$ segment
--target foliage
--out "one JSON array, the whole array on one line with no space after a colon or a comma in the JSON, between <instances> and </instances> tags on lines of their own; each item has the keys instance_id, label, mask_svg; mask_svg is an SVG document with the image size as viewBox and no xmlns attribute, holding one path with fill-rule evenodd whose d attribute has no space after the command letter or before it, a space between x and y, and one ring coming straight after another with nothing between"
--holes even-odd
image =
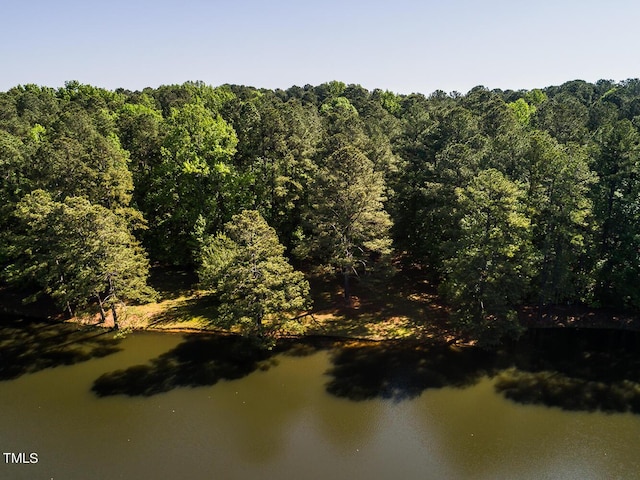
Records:
<instances>
[{"instance_id":1,"label":"foliage","mask_svg":"<svg viewBox=\"0 0 640 480\"><path fill-rule=\"evenodd\" d=\"M532 281L537 285L536 292L539 306L562 303L577 298L587 287L585 280L587 276L585 264L591 233L588 226L592 218L592 203L588 196L589 191L596 179L588 166L586 152L582 148L562 146L549 135L543 132L535 131L530 134L524 155L527 184L527 207L532 226L532 239L535 249L531 259L536 264L536 278Z\"/></svg>"},{"instance_id":2,"label":"foliage","mask_svg":"<svg viewBox=\"0 0 640 480\"><path fill-rule=\"evenodd\" d=\"M373 259L390 254L391 240L388 234L391 224L390 218L384 209L384 179L382 173L374 170L373 164L364 154L354 147L343 147L328 157L318 173L308 215L309 224L312 225L312 235L307 245L321 261L328 263L340 269L344 278L344 294L346 302L350 302L349 277L358 274L358 269L366 270Z\"/></svg>"},{"instance_id":3,"label":"foliage","mask_svg":"<svg viewBox=\"0 0 640 480\"><path fill-rule=\"evenodd\" d=\"M456 325L464 332L479 340L483 344L494 344L506 336L516 336L520 330L515 308L524 298L530 273L530 221L524 214L521 200L524 193L519 185L505 178L503 174L493 168L481 172L464 188L456 189L457 205L461 213L461 236L449 246L449 259L445 262L446 276L442 288L455 310L453 315Z\"/></svg>"},{"instance_id":4,"label":"foliage","mask_svg":"<svg viewBox=\"0 0 640 480\"><path fill-rule=\"evenodd\" d=\"M155 264L201 265L202 283L217 288L219 276L232 265L242 243L226 225L243 210L255 210L276 233L276 239L306 267L330 263L341 273L348 301L350 279L374 268L393 249L415 264L447 294L459 326L489 344L518 326L512 312L524 302L543 309L562 302L640 311L638 284L640 273L640 183L640 79L620 81L603 80L593 83L578 80L542 89L505 91L476 87L466 93L399 94L338 81L273 90L234 85L213 87L198 81L134 91L111 91L72 80L59 89L25 84L0 93L0 261L6 280L36 284L40 292L53 296L63 309L111 299L141 300L146 294L147 253ZM110 293L101 270L122 263L120 278L131 278ZM256 324L257 313L244 315Z\"/></svg>"},{"instance_id":5,"label":"foliage","mask_svg":"<svg viewBox=\"0 0 640 480\"><path fill-rule=\"evenodd\" d=\"M640 230L637 219L640 212L640 135L629 120L622 120L612 124L604 126L597 132L594 158L599 180L592 192L595 212L598 221L595 239L598 255L594 270L594 298L605 305L621 305L634 308L640 308L640 294L636 287L640 271Z\"/></svg>"},{"instance_id":6,"label":"foliage","mask_svg":"<svg viewBox=\"0 0 640 480\"><path fill-rule=\"evenodd\" d=\"M310 308L309 285L302 273L293 269L284 256L284 248L279 242L274 229L270 227L257 211L246 210L236 215L225 226L223 233L204 239L200 256L201 262L198 273L202 287L214 292L220 301L218 324L228 328L237 325L243 334L268 342L280 331L302 332L302 325L295 319L301 312Z\"/></svg>"},{"instance_id":7,"label":"foliage","mask_svg":"<svg viewBox=\"0 0 640 480\"><path fill-rule=\"evenodd\" d=\"M190 263L193 259L195 246L191 243L191 235L198 217L203 215L212 229L219 229L235 210L235 204L237 200L236 175L229 161L235 152L237 139L233 128L218 115L214 114L200 103L185 104L181 109L173 109L165 124L166 131L161 149L161 160L150 172L150 190L144 201L151 228L149 243L156 256L167 262L181 264Z\"/></svg>"},{"instance_id":8,"label":"foliage","mask_svg":"<svg viewBox=\"0 0 640 480\"><path fill-rule=\"evenodd\" d=\"M129 232L125 222L108 209L80 197L68 197L62 202L55 202L48 193L42 190L36 190L23 198L17 205L14 215L17 225L12 234L7 253L10 262L5 273L5 279L11 283L37 285L39 293L49 294L58 305L72 314L74 309L87 307L91 301L96 301L104 322L106 309L112 309L115 318L117 305L125 301L143 302L153 298L155 292L147 286L148 262L138 243Z\"/></svg>"},{"instance_id":9,"label":"foliage","mask_svg":"<svg viewBox=\"0 0 640 480\"><path fill-rule=\"evenodd\" d=\"M528 125L530 120L531 115L535 112L535 106L529 105L522 97L516 101L508 104L509 109L513 112L519 122L523 125Z\"/></svg>"},{"instance_id":10,"label":"foliage","mask_svg":"<svg viewBox=\"0 0 640 480\"><path fill-rule=\"evenodd\" d=\"M247 204L258 210L271 226L275 228L280 238L286 246L291 247L295 230L300 224L301 212L309 190L309 185L315 169L314 159L321 136L321 128L317 109L305 107L297 100L290 100L285 103L273 95L251 95L247 100L237 100L230 114L230 120L238 136L238 149L233 161L245 184Z\"/></svg>"}]
</instances>

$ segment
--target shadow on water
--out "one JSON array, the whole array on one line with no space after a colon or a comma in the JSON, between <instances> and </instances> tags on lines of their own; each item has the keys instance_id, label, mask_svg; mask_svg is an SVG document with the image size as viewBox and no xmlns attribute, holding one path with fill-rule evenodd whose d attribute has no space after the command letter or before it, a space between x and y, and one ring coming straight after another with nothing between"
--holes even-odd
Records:
<instances>
[{"instance_id":1,"label":"shadow on water","mask_svg":"<svg viewBox=\"0 0 640 480\"><path fill-rule=\"evenodd\" d=\"M277 364L277 355L304 356L323 350L329 350L330 365L327 373L326 391L333 396L358 401L378 398L399 401L415 398L428 389L472 386L485 376L495 377L495 390L510 400L526 404L538 404L572 410L640 413L640 333L617 331L561 329L530 331L525 338L494 353L471 347L460 348L436 343L396 341L380 342L342 342L316 338L303 341L283 341L272 351L258 348L254 343L242 337L198 334L188 336L176 347L145 364L104 374L93 383L92 392L101 397L113 395L150 396L182 387L210 386L221 380L238 380L257 370L265 370Z\"/></svg>"},{"instance_id":2,"label":"shadow on water","mask_svg":"<svg viewBox=\"0 0 640 480\"><path fill-rule=\"evenodd\" d=\"M537 404L569 410L640 413L640 332L616 330L574 329L542 329L531 331L520 341L493 353L470 347L460 348L422 343L411 345L400 342L387 342L367 344L356 344L333 350L327 391L335 396L356 400L379 398L401 401L419 396L424 391L431 388L471 386L484 376L495 376L495 390L512 401L525 404Z\"/></svg>"},{"instance_id":3,"label":"shadow on water","mask_svg":"<svg viewBox=\"0 0 640 480\"><path fill-rule=\"evenodd\" d=\"M257 370L265 370L277 364L275 354L302 357L324 350L330 350L331 367L326 374L329 378L326 389L332 395L353 400L380 398L398 401L418 396L424 389L448 386L464 387L474 383L493 369L496 363L495 354L475 349L458 349L442 345L408 344L400 342L341 342L323 338L310 338L303 341L283 341L272 351L258 348L254 343L242 337L198 334L189 336L178 346L145 364L104 374L95 381L91 390L100 397L113 395L150 396L182 387L212 386L220 380L238 380Z\"/></svg>"},{"instance_id":4,"label":"shadow on water","mask_svg":"<svg viewBox=\"0 0 640 480\"><path fill-rule=\"evenodd\" d=\"M640 332L586 329L541 329L530 331L523 339L496 352L488 352L473 347L457 348L438 344L391 342L348 344L332 351L327 391L333 395L358 401L379 398L400 401L416 397L426 390L432 388L471 386L485 376L495 377L495 391L516 402L526 404L537 404L569 410L640 413Z\"/></svg>"},{"instance_id":5,"label":"shadow on water","mask_svg":"<svg viewBox=\"0 0 640 480\"><path fill-rule=\"evenodd\" d=\"M44 369L65 365L71 365L95 358L100 358L120 351L117 340L105 330L71 324L47 322L4 317L0 323L0 381L14 379L29 373L34 373Z\"/></svg>"},{"instance_id":6,"label":"shadow on water","mask_svg":"<svg viewBox=\"0 0 640 480\"><path fill-rule=\"evenodd\" d=\"M185 341L173 349L152 360L148 364L136 366L104 374L95 381L92 389L94 393L101 397L114 395L149 396L170 391L175 388L188 387L211 386L223 379L230 380L239 379L259 369L266 370L273 364L272 358L273 352L258 348L254 343L242 337L196 334L185 337Z\"/></svg>"},{"instance_id":7,"label":"shadow on water","mask_svg":"<svg viewBox=\"0 0 640 480\"><path fill-rule=\"evenodd\" d=\"M640 333L620 330L572 329L541 329L530 331L527 337L513 347L513 367L500 372L496 379L495 389L507 398L523 404L538 404L571 410L640 413Z\"/></svg>"},{"instance_id":8,"label":"shadow on water","mask_svg":"<svg viewBox=\"0 0 640 480\"><path fill-rule=\"evenodd\" d=\"M473 385L482 377L493 372L497 361L495 354L477 349L462 349L440 344L417 343L410 345L400 342L382 342L349 345L334 351L331 359L333 366L327 373L330 379L326 387L328 392L336 396L358 401L379 398L401 401L419 396L426 389L450 386L461 387Z\"/></svg>"}]
</instances>

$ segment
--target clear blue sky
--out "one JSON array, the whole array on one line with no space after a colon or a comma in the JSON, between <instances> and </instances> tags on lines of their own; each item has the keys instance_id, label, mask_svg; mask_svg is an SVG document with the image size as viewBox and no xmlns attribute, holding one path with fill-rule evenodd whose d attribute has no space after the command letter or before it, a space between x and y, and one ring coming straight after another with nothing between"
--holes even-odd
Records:
<instances>
[{"instance_id":1,"label":"clear blue sky","mask_svg":"<svg viewBox=\"0 0 640 480\"><path fill-rule=\"evenodd\" d=\"M437 90L466 92L477 84L492 88L513 89L543 87L577 79L593 82L601 78L617 80L640 77L640 3L636 0L558 0L552 1L486 0L366 1L212 0L152 1L130 0L91 1L49 0L0 0L0 90L27 83L58 87L69 79L111 89L121 87L133 90L198 79L212 85L231 83L278 89L336 80L402 93L421 92L427 94Z\"/></svg>"}]
</instances>

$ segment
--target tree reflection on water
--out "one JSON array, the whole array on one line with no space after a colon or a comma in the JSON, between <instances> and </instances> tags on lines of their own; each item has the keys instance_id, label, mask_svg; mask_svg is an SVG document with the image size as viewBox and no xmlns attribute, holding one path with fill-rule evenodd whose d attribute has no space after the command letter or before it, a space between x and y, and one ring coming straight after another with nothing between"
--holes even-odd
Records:
<instances>
[{"instance_id":1,"label":"tree reflection on water","mask_svg":"<svg viewBox=\"0 0 640 480\"><path fill-rule=\"evenodd\" d=\"M195 334L187 336L185 340L173 349L152 360L148 364L135 366L104 374L95 381L92 390L100 397L114 395L149 396L169 391L179 387L189 387L210 386L223 379L229 380L242 378L256 370L269 368L272 352L257 347L255 343L241 337L233 336Z\"/></svg>"},{"instance_id":2,"label":"tree reflection on water","mask_svg":"<svg viewBox=\"0 0 640 480\"><path fill-rule=\"evenodd\" d=\"M183 387L211 386L221 380L238 380L257 370L266 370L278 364L278 355L303 356L328 349L330 362L325 389L330 395L355 401L381 399L399 402L420 396L425 390L447 387L464 388L475 384L484 377L495 377L495 390L507 398L520 403L537 404L574 410L640 413L640 356L635 348L640 334L632 332L566 329L550 329L543 331L532 331L524 338L497 351L487 351L472 347L460 348L439 343L396 341L379 342L341 341L310 337L303 341L282 341L275 350L264 350L242 337L211 335L189 335L181 344L147 363L104 374L94 382L92 390L100 397L114 395L149 396Z\"/></svg>"},{"instance_id":3,"label":"tree reflection on water","mask_svg":"<svg viewBox=\"0 0 640 480\"><path fill-rule=\"evenodd\" d=\"M440 344L388 342L354 344L335 350L331 358L332 366L328 373L330 379L326 387L328 392L336 396L356 400L379 398L401 401L419 396L426 389L450 386L463 387L472 385L484 376L492 373L496 364L496 354L477 349L462 349Z\"/></svg>"},{"instance_id":4,"label":"tree reflection on water","mask_svg":"<svg viewBox=\"0 0 640 480\"><path fill-rule=\"evenodd\" d=\"M550 329L532 332L529 337L518 344L513 355L513 367L500 372L496 379L495 388L506 397L517 402L527 404L540 404L570 410L625 412L640 413L640 356L637 349L640 333L627 331L586 329Z\"/></svg>"},{"instance_id":5,"label":"tree reflection on water","mask_svg":"<svg viewBox=\"0 0 640 480\"><path fill-rule=\"evenodd\" d=\"M11 318L4 318L0 326L0 380L7 380L14 379L26 374L37 372L44 369L67 365L71 365L95 358L100 358L120 351L119 340L113 338L113 334L103 329L86 327L70 323L54 323L27 319Z\"/></svg>"}]
</instances>

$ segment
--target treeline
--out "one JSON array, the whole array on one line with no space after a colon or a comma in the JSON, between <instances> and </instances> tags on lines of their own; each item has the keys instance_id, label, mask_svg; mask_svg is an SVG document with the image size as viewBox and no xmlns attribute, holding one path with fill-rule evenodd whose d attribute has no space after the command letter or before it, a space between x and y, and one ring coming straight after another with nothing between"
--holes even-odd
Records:
<instances>
[{"instance_id":1,"label":"treeline","mask_svg":"<svg viewBox=\"0 0 640 480\"><path fill-rule=\"evenodd\" d=\"M466 94L401 95L337 82L274 91L230 85L215 88L198 82L135 91L112 91L72 82L58 89L26 85L0 94L0 257L5 281L51 296L68 312L96 304L103 315L122 301L149 301L155 294L147 285L149 262L196 266L204 286L219 292L229 305L250 302L238 309L229 308L226 315L255 325L276 312L305 308L308 287L288 263L332 265L342 273L347 301L351 276L376 270L393 252L421 265L447 298L458 326L487 343L519 330L514 308L524 303L546 306L565 302L640 310L640 166L639 162L640 80L592 83L577 81L533 91L499 91L477 87ZM237 284L251 284L253 290L234 291Z\"/></svg>"}]
</instances>

